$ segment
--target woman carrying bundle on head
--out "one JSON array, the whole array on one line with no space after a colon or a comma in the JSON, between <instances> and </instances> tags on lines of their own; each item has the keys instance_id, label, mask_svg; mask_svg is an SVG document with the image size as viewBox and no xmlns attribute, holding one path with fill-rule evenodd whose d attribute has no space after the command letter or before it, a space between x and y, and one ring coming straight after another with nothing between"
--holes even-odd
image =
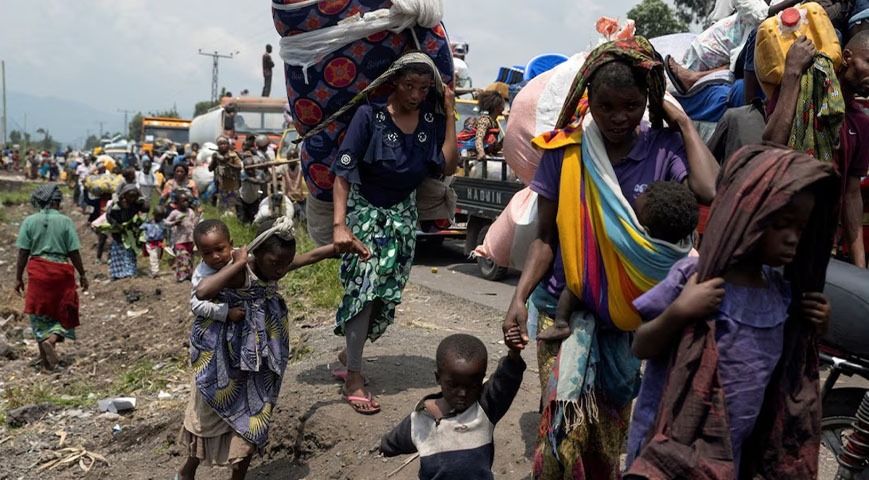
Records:
<instances>
[{"instance_id":1,"label":"woman carrying bundle on head","mask_svg":"<svg viewBox=\"0 0 869 480\"><path fill-rule=\"evenodd\" d=\"M336 315L335 334L346 336L346 348L338 358L347 367L333 372L335 376L344 379L343 395L354 410L364 414L377 413L381 408L365 388L361 370L363 349L366 339L376 340L394 320L395 310L409 275L415 248L418 215L415 190L429 177L454 174L458 161L455 125L452 119L454 108L454 94L443 84L441 76L430 57L422 53L412 52L402 56L355 99L361 99L388 80L395 88L383 104L369 104L358 107L331 169L335 173L333 238L338 251L345 253L339 274L346 293ZM369 259L349 254L360 241L372 252Z\"/></svg>"},{"instance_id":2,"label":"woman carrying bundle on head","mask_svg":"<svg viewBox=\"0 0 869 480\"><path fill-rule=\"evenodd\" d=\"M685 182L700 203L711 202L718 166L688 118L680 109L664 99L664 71L652 46L642 36L605 43L590 53L575 79L554 131L533 140L544 152L530 189L538 193L539 233L532 245L503 326L505 334L519 330L524 343L528 343L526 300L538 313L538 332L545 332L554 322L559 297L566 287L582 302L571 307L568 334L538 336L538 361L544 410L533 460L533 477L547 479L578 478L619 478L619 459L625 439L632 400L638 387L640 362L631 354L630 339L641 320L630 302L665 277L671 265L686 255L690 248L688 238L675 244L653 238L635 213L635 200L655 181ZM650 122L642 121L648 106ZM662 128L665 119L672 130Z\"/></svg>"}]
</instances>

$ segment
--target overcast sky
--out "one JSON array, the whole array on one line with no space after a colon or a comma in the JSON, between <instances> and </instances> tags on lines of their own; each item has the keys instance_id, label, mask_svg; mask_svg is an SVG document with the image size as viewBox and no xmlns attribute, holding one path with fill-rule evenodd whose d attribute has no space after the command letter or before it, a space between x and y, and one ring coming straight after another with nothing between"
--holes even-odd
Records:
<instances>
[{"instance_id":1,"label":"overcast sky","mask_svg":"<svg viewBox=\"0 0 869 480\"><path fill-rule=\"evenodd\" d=\"M121 109L148 111L169 108L175 103L183 116L191 115L195 102L210 98L212 58L197 55L197 49L225 53L238 52L232 60L220 59L220 84L236 94L245 88L257 93L262 87L260 59L265 43L277 44L279 38L271 22L270 3L265 1L211 0L84 0L48 2L24 0L0 0L0 10L4 19L0 27L0 57L6 61L7 90L30 94L80 100L108 113ZM576 53L597 39L593 22L602 15L622 18L635 1L547 0L540 2L509 0L445 0L445 25L450 36L470 42L470 54L467 59L476 86L492 82L499 66L524 64L535 55L546 52ZM272 96L282 94L283 71L276 68Z\"/></svg>"}]
</instances>

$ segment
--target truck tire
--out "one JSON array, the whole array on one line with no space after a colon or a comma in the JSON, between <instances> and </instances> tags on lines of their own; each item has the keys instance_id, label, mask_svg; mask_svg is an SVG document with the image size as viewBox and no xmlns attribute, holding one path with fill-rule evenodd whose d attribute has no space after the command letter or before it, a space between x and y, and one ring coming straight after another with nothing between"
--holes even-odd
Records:
<instances>
[{"instance_id":1,"label":"truck tire","mask_svg":"<svg viewBox=\"0 0 869 480\"><path fill-rule=\"evenodd\" d=\"M491 259L478 256L476 260L482 278L492 281L497 281L503 279L506 275L508 271L508 267L503 267L495 264ZM489 229L489 225L487 224L480 229L477 238L477 245L482 244Z\"/></svg>"}]
</instances>

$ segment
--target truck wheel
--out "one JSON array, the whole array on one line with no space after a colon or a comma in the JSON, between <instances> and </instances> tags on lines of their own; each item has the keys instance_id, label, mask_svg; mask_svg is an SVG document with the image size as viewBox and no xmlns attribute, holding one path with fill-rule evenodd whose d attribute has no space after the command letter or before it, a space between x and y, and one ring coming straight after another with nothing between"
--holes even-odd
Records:
<instances>
[{"instance_id":1,"label":"truck wheel","mask_svg":"<svg viewBox=\"0 0 869 480\"><path fill-rule=\"evenodd\" d=\"M508 267L503 267L495 264L491 259L483 257L476 257L478 268L483 278L492 281L498 281L505 277L508 271ZM489 225L486 225L481 228L477 236L477 245L481 245L489 229Z\"/></svg>"}]
</instances>

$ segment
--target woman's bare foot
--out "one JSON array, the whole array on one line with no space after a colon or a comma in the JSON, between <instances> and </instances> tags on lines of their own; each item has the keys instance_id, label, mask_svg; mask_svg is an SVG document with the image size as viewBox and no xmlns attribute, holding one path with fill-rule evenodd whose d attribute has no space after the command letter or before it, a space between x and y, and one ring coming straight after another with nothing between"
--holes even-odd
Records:
<instances>
[{"instance_id":1,"label":"woman's bare foot","mask_svg":"<svg viewBox=\"0 0 869 480\"><path fill-rule=\"evenodd\" d=\"M54 370L59 362L59 358L57 355L55 348L56 336L52 334L52 336L40 343L42 350L44 354L44 358L46 363L45 368L48 370Z\"/></svg>"},{"instance_id":2,"label":"woman's bare foot","mask_svg":"<svg viewBox=\"0 0 869 480\"><path fill-rule=\"evenodd\" d=\"M45 351L43 347L43 343L42 342L38 342L39 352L39 367L45 370L48 370L48 362L46 358Z\"/></svg>"},{"instance_id":3,"label":"woman's bare foot","mask_svg":"<svg viewBox=\"0 0 869 480\"><path fill-rule=\"evenodd\" d=\"M347 363L347 352L345 347L338 355L338 359L341 364L346 367Z\"/></svg>"},{"instance_id":4,"label":"woman's bare foot","mask_svg":"<svg viewBox=\"0 0 869 480\"><path fill-rule=\"evenodd\" d=\"M668 65L670 70L676 78L680 85L679 86L686 92L692 88L699 81L704 77L715 72L725 69L726 67L721 67L705 71L693 71L685 68L680 65L670 56L668 59Z\"/></svg>"},{"instance_id":5,"label":"woman's bare foot","mask_svg":"<svg viewBox=\"0 0 869 480\"><path fill-rule=\"evenodd\" d=\"M354 410L359 413L366 414L372 414L380 411L380 403L374 400L370 393L364 389L364 380L360 372L348 371L344 386L342 388L342 394Z\"/></svg>"},{"instance_id":6,"label":"woman's bare foot","mask_svg":"<svg viewBox=\"0 0 869 480\"><path fill-rule=\"evenodd\" d=\"M537 334L537 339L547 341L563 340L570 336L571 331L568 323L557 322L548 327L541 332Z\"/></svg>"}]
</instances>

